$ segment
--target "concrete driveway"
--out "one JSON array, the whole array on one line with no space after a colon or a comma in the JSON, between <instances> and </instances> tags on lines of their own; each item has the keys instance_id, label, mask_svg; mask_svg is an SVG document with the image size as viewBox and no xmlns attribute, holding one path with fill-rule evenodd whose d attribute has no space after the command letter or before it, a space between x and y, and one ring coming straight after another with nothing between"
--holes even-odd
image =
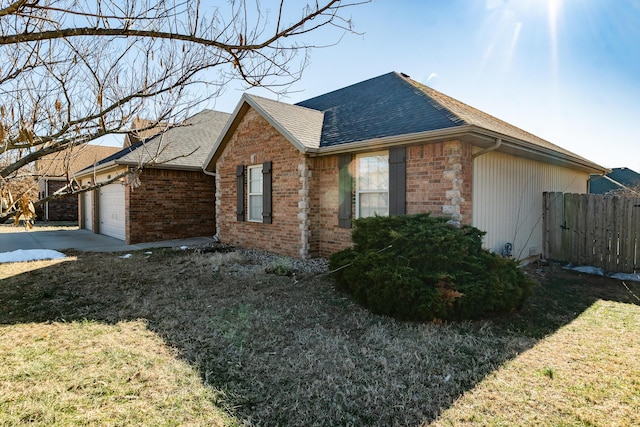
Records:
<instances>
[{"instance_id":1,"label":"concrete driveway","mask_svg":"<svg viewBox=\"0 0 640 427\"><path fill-rule=\"evenodd\" d=\"M15 227L8 225L0 225L0 253L14 251L20 249L49 249L58 250L71 249L89 252L120 252L140 250L162 247L175 247L205 244L214 242L213 238L203 237L128 245L122 241L108 236L93 233L93 232L75 227L63 227L43 228L35 227L29 231L22 227Z\"/></svg>"}]
</instances>

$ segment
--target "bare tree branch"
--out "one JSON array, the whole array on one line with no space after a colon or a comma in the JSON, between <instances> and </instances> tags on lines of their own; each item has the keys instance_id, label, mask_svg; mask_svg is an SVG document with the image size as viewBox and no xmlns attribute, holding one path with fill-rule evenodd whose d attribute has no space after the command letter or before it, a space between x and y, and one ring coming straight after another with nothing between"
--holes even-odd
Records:
<instances>
[{"instance_id":1,"label":"bare tree branch","mask_svg":"<svg viewBox=\"0 0 640 427\"><path fill-rule=\"evenodd\" d=\"M219 95L231 81L238 80L249 86L265 87L282 94L299 78L308 61L309 48L332 45L354 29L350 17L343 16L347 8L365 3L370 0L326 0L307 4L280 0L232 0L215 4L186 0L0 0L0 179L3 202L0 211L0 222L17 212L15 201L37 186L33 163L56 152L71 150L110 134L125 134L137 117L149 118L152 123L180 123L204 102ZM66 172L68 190L54 196L77 195L72 173ZM37 206L47 200L33 200ZM12 187L11 183L19 181L23 184Z\"/></svg>"}]
</instances>

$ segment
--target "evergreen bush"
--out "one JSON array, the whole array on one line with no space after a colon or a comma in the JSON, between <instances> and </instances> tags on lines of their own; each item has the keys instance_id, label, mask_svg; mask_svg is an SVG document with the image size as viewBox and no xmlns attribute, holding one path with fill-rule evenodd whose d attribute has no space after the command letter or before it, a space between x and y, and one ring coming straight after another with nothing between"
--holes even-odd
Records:
<instances>
[{"instance_id":1,"label":"evergreen bush","mask_svg":"<svg viewBox=\"0 0 640 427\"><path fill-rule=\"evenodd\" d=\"M353 247L333 254L330 258L330 269L335 270L334 275L337 287L351 295L357 302L374 312L405 320L459 319L476 318L493 313L508 312L519 308L529 294L532 283L518 267L514 260L502 258L481 248L482 238L485 233L472 226L451 227L445 218L432 217L428 214L413 215L385 217L377 216L355 220L352 235Z\"/></svg>"}]
</instances>

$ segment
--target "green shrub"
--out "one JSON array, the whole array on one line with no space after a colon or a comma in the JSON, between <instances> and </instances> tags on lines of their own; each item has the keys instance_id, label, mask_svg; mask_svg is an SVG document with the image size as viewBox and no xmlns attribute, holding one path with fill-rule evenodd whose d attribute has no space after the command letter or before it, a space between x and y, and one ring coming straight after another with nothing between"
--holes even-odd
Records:
<instances>
[{"instance_id":1,"label":"green shrub","mask_svg":"<svg viewBox=\"0 0 640 427\"><path fill-rule=\"evenodd\" d=\"M348 293L358 302L373 312L407 320L458 319L477 318L491 313L508 312L520 307L529 294L532 283L518 267L515 261L499 257L481 248L483 232L472 226L453 227L447 224L447 219L432 217L427 214L386 217L372 217L355 220L352 235L354 247L333 254L330 258L330 269L335 270L334 275L338 288Z\"/></svg>"}]
</instances>

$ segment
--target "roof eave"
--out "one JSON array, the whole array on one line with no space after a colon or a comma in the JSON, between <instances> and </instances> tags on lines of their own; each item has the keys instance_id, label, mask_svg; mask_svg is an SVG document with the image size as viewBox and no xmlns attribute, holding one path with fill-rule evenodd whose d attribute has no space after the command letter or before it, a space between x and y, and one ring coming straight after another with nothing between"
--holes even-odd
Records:
<instances>
[{"instance_id":1,"label":"roof eave","mask_svg":"<svg viewBox=\"0 0 640 427\"><path fill-rule=\"evenodd\" d=\"M493 140L498 138L502 139L502 145L497 151L509 154L515 154L523 157L554 164L561 164L567 167L574 169L592 173L604 174L609 173L610 170L596 163L580 157L573 156L544 147L516 138L480 127L472 126L472 134L478 137Z\"/></svg>"},{"instance_id":2,"label":"roof eave","mask_svg":"<svg viewBox=\"0 0 640 427\"><path fill-rule=\"evenodd\" d=\"M100 165L94 166L90 166L82 171L76 173L76 177L79 178L88 176L92 176L96 174L107 170L116 168L122 165L116 161L112 160L112 161Z\"/></svg>"},{"instance_id":3,"label":"roof eave","mask_svg":"<svg viewBox=\"0 0 640 427\"><path fill-rule=\"evenodd\" d=\"M484 148L490 147L499 137L503 142L498 151L548 163L561 164L570 168L588 172L596 172L600 174L609 173L609 169L588 160L572 156L544 147L539 146L513 137L473 125L462 125L443 129L395 136L385 137L307 150L308 155L317 156L369 151L419 143L444 141L450 139L459 139Z\"/></svg>"},{"instance_id":4,"label":"roof eave","mask_svg":"<svg viewBox=\"0 0 640 427\"><path fill-rule=\"evenodd\" d=\"M202 167L197 165L182 165L167 163L158 163L156 164L150 163L148 164L143 164L143 168L166 169L174 170L197 171L202 171ZM117 162L118 165L123 166L135 167L140 165L140 162L127 161Z\"/></svg>"},{"instance_id":5,"label":"roof eave","mask_svg":"<svg viewBox=\"0 0 640 427\"><path fill-rule=\"evenodd\" d=\"M308 153L313 156L332 155L353 152L369 151L423 142L434 142L452 139L458 139L468 135L472 127L469 125L462 125L449 128L435 130L401 135L377 138L315 149L309 149Z\"/></svg>"}]
</instances>

